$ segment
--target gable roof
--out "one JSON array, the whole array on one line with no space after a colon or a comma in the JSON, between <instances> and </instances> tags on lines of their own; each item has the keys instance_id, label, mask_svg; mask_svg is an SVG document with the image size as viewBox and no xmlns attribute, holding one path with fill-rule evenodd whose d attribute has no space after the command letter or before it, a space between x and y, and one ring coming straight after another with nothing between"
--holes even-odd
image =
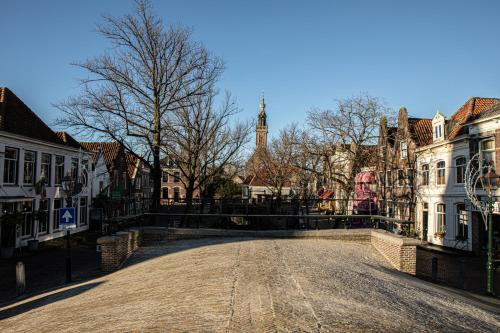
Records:
<instances>
[{"instance_id":1,"label":"gable roof","mask_svg":"<svg viewBox=\"0 0 500 333\"><path fill-rule=\"evenodd\" d=\"M413 139L417 146L423 146L432 143L432 119L420 118L408 118L409 133L412 139Z\"/></svg>"},{"instance_id":2,"label":"gable roof","mask_svg":"<svg viewBox=\"0 0 500 333\"><path fill-rule=\"evenodd\" d=\"M130 178L134 178L136 175L139 164L139 158L136 157L136 156L129 152L127 152L125 156L126 161L127 165L127 171Z\"/></svg>"},{"instance_id":3,"label":"gable roof","mask_svg":"<svg viewBox=\"0 0 500 333\"><path fill-rule=\"evenodd\" d=\"M492 108L496 104L500 103L500 99L496 98L488 98L472 97L452 115L448 123L448 139L454 139L459 135L464 133L463 129L463 125L467 122L476 118L481 114L486 111Z\"/></svg>"},{"instance_id":4,"label":"gable roof","mask_svg":"<svg viewBox=\"0 0 500 333\"><path fill-rule=\"evenodd\" d=\"M0 130L14 134L55 144L71 146L60 139L56 133L46 124L27 106L11 91L5 87L0 87Z\"/></svg>"},{"instance_id":5,"label":"gable roof","mask_svg":"<svg viewBox=\"0 0 500 333\"><path fill-rule=\"evenodd\" d=\"M78 141L74 139L71 135L66 132L55 132L55 133L59 139L67 145L76 148L81 148L81 146Z\"/></svg>"},{"instance_id":6,"label":"gable roof","mask_svg":"<svg viewBox=\"0 0 500 333\"><path fill-rule=\"evenodd\" d=\"M80 142L80 145L85 149L98 155L99 152L101 152L104 158L105 163L108 170L110 172L114 166L115 162L119 155L121 146L120 146L119 142Z\"/></svg>"}]
</instances>

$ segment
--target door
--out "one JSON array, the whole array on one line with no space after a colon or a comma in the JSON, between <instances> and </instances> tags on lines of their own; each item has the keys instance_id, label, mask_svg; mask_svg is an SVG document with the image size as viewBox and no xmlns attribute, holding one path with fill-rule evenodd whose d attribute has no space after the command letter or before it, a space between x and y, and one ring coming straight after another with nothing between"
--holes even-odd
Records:
<instances>
[{"instance_id":1,"label":"door","mask_svg":"<svg viewBox=\"0 0 500 333\"><path fill-rule=\"evenodd\" d=\"M428 205L427 203L423 203L422 220L422 239L425 241L427 241L428 228Z\"/></svg>"}]
</instances>

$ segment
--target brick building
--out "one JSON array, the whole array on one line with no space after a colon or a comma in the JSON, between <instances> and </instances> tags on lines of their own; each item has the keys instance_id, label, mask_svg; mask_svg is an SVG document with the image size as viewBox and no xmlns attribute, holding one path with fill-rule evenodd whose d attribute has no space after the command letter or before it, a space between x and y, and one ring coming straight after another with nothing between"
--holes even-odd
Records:
<instances>
[{"instance_id":1,"label":"brick building","mask_svg":"<svg viewBox=\"0 0 500 333\"><path fill-rule=\"evenodd\" d=\"M380 204L379 208L382 214L392 217L415 221L415 209L417 198L416 178L415 174L417 159L416 149L432 142L432 119L409 117L407 109L403 107L399 111L397 122L397 126L388 126L386 117L381 118L378 145L377 172L379 184L377 194Z\"/></svg>"}]
</instances>

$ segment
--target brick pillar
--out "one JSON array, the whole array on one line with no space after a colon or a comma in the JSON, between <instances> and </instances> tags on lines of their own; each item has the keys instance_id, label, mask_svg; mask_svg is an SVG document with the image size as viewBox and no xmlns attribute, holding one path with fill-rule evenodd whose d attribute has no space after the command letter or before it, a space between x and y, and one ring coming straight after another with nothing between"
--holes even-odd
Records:
<instances>
[{"instance_id":1,"label":"brick pillar","mask_svg":"<svg viewBox=\"0 0 500 333\"><path fill-rule=\"evenodd\" d=\"M105 272L110 272L116 270L120 267L121 262L120 255L119 242L120 244L120 238L115 236L104 236L97 239L97 243L101 248L101 270Z\"/></svg>"},{"instance_id":2,"label":"brick pillar","mask_svg":"<svg viewBox=\"0 0 500 333\"><path fill-rule=\"evenodd\" d=\"M416 259L417 251L416 246L421 242L418 240L401 236L390 233L380 230L371 230L371 242L374 248L392 264L399 271L413 275L416 275Z\"/></svg>"}]
</instances>

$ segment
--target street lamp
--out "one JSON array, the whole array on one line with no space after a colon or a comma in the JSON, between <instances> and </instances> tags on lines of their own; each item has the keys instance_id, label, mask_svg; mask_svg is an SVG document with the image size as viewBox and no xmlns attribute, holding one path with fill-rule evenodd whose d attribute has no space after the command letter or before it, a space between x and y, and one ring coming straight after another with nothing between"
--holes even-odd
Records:
<instances>
[{"instance_id":1,"label":"street lamp","mask_svg":"<svg viewBox=\"0 0 500 333\"><path fill-rule=\"evenodd\" d=\"M68 174L61 179L61 185L66 197L66 207L73 207L72 202L73 196L75 189L75 180ZM66 283L70 283L72 281L71 262L71 258L70 235L70 229L71 228L67 227L66 232L66 249L67 247L66 256Z\"/></svg>"},{"instance_id":2,"label":"street lamp","mask_svg":"<svg viewBox=\"0 0 500 333\"><path fill-rule=\"evenodd\" d=\"M493 205L494 201L492 191L496 190L498 186L498 181L500 176L496 174L491 164L487 166L488 172L484 175L480 177L480 179L483 190L487 191L488 199L487 203L488 207L488 227L487 262L487 293L493 295L494 292L493 287L493 271L494 273L493 264L493 225L492 221L493 209Z\"/></svg>"}]
</instances>

